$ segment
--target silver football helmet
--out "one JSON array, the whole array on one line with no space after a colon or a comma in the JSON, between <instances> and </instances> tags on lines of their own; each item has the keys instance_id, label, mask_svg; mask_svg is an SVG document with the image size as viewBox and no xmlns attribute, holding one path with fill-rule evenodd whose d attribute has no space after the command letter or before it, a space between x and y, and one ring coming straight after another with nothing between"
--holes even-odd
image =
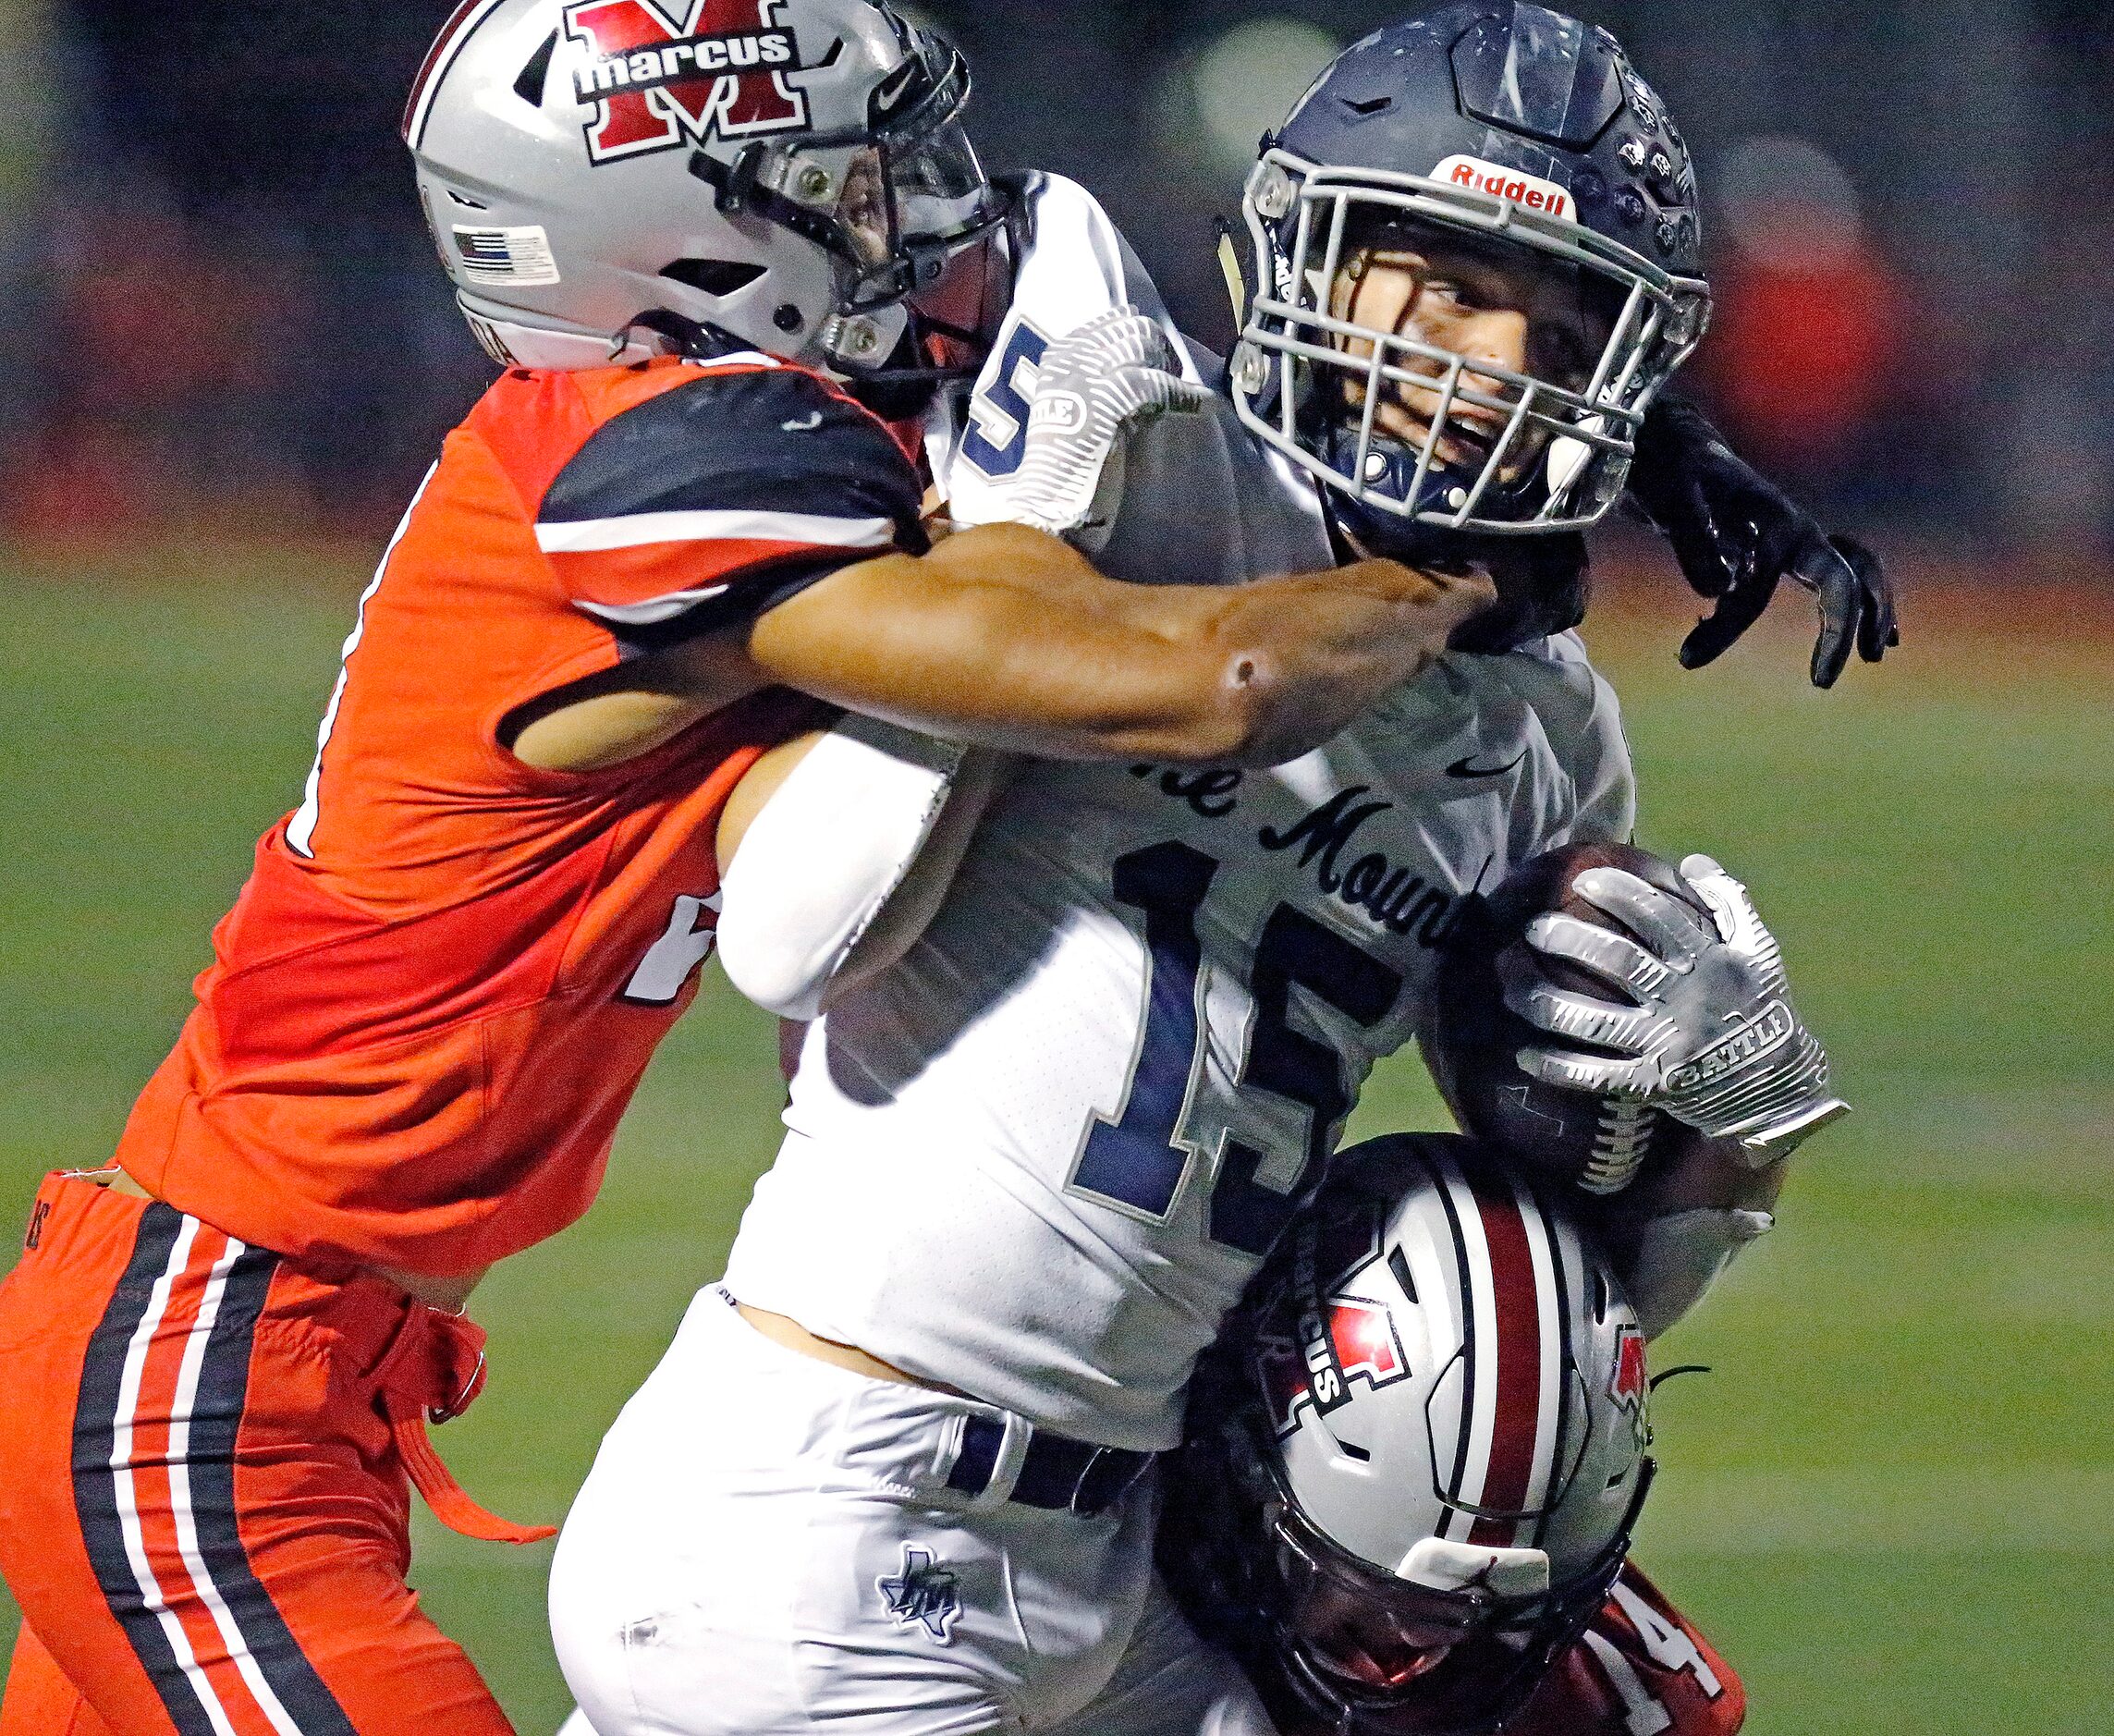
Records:
<instances>
[{"instance_id":1,"label":"silver football helmet","mask_svg":"<svg viewBox=\"0 0 2114 1736\"><path fill-rule=\"evenodd\" d=\"M1262 1683L1338 1731L1383 1736L1493 1730L1513 1714L1600 1605L1622 1561L1651 1474L1644 1335L1606 1260L1525 1172L1473 1141L1408 1134L1370 1142L1338 1155L1319 1206L1295 1224L1200 1375L1185 1466L1167 1482L1167 1568L1199 1622L1242 1658Z\"/></svg>"},{"instance_id":2,"label":"silver football helmet","mask_svg":"<svg viewBox=\"0 0 2114 1736\"><path fill-rule=\"evenodd\" d=\"M986 178L959 120L971 86L966 64L950 45L866 0L467 0L439 35L413 88L403 121L426 217L471 330L501 362L574 369L651 354L683 326L711 325L759 348L846 373L873 372L889 360L908 327L903 298L937 279L949 257L1004 221L1006 202Z\"/></svg>"}]
</instances>

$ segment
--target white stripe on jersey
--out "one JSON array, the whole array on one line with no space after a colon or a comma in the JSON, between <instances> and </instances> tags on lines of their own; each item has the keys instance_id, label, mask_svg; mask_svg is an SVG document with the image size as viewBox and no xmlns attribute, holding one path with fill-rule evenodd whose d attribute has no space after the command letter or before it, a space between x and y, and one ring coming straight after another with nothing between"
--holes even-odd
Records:
<instances>
[{"instance_id":1,"label":"white stripe on jersey","mask_svg":"<svg viewBox=\"0 0 2114 1736\"><path fill-rule=\"evenodd\" d=\"M652 626L675 617L691 607L727 592L731 585L724 583L672 593L636 605L605 605L576 599L576 605L584 612L609 622L628 626Z\"/></svg>"},{"instance_id":2,"label":"white stripe on jersey","mask_svg":"<svg viewBox=\"0 0 2114 1736\"><path fill-rule=\"evenodd\" d=\"M537 545L546 554L587 553L666 543L715 540L772 542L849 548L878 548L892 545L897 529L889 518L854 520L821 516L733 509L666 511L578 521L537 524Z\"/></svg>"}]
</instances>

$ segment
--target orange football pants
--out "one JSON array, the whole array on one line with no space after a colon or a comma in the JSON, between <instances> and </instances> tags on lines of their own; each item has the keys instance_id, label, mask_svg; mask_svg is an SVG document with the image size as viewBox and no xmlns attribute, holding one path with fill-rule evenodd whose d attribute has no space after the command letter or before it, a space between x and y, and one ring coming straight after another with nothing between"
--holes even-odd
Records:
<instances>
[{"instance_id":1,"label":"orange football pants","mask_svg":"<svg viewBox=\"0 0 2114 1736\"><path fill-rule=\"evenodd\" d=\"M423 1438L424 1417L458 1413L483 1382L482 1332L370 1277L320 1277L166 1206L106 1191L91 1180L54 1174L34 1203L22 1261L0 1289L0 1570L26 1618L0 1711L0 1736L510 1736L510 1726L467 1656L423 1615L409 1584L409 1485L415 1481L443 1520L478 1535L524 1542L534 1536L485 1515L454 1486Z\"/></svg>"}]
</instances>

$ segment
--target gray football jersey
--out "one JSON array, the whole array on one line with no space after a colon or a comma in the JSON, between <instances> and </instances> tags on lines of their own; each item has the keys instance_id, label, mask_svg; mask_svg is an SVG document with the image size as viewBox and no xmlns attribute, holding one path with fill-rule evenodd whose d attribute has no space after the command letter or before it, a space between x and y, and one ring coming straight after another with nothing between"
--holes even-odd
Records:
<instances>
[{"instance_id":1,"label":"gray football jersey","mask_svg":"<svg viewBox=\"0 0 2114 1736\"><path fill-rule=\"evenodd\" d=\"M1428 1018L1436 963L1464 895L1540 851L1576 837L1626 837L1632 823L1631 776L1612 695L1569 637L1502 658L1448 656L1316 752L1266 772L1033 764L1001 797L981 827L938 917L898 964L846 996L809 1031L786 1118L789 1134L746 1214L727 1279L735 1295L907 1369L1085 1439L1146 1449L1174 1445L1190 1367L1323 1164L1374 1061L1409 1042Z\"/></svg>"},{"instance_id":2,"label":"gray football jersey","mask_svg":"<svg viewBox=\"0 0 2114 1736\"><path fill-rule=\"evenodd\" d=\"M734 1294L830 1338L1083 1439L1151 1450L1175 1445L1191 1364L1320 1169L1374 1061L1408 1043L1427 1020L1437 956L1467 893L1570 838L1626 838L1634 818L1630 765L1612 694L1568 635L1501 658L1448 655L1313 754L1267 771L1033 764L1021 771L982 824L940 914L899 963L847 996L809 1030L786 1118L789 1135L747 1211L727 1275ZM1333 565L1318 505L1305 478L1257 452L1228 414L1163 418L1128 446L1119 515L1095 557L1106 571L1140 581L1221 582ZM1038 177L1013 313L962 420L928 429L935 469L962 522L1006 517L1002 481L1018 460L1035 361L1050 337L1125 301L1164 320L1158 298L1105 214L1072 183Z\"/></svg>"}]
</instances>

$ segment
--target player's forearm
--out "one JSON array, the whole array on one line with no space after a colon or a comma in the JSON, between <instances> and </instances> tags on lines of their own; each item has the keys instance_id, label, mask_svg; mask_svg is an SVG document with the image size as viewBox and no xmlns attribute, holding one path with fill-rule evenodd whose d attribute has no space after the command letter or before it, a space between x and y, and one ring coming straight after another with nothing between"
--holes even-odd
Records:
<instances>
[{"instance_id":1,"label":"player's forearm","mask_svg":"<svg viewBox=\"0 0 2114 1736\"><path fill-rule=\"evenodd\" d=\"M1443 651L1453 630L1495 601L1486 579L1421 574L1389 561L1368 561L1324 574L1291 576L1213 593L1228 610L1217 630L1260 672L1258 679L1268 690L1267 703L1260 705L1244 759L1257 764L1279 764L1329 740L1386 691L1418 676Z\"/></svg>"},{"instance_id":2,"label":"player's forearm","mask_svg":"<svg viewBox=\"0 0 2114 1736\"><path fill-rule=\"evenodd\" d=\"M1106 579L1063 543L1017 526L991 526L956 535L922 560L895 556L846 569L758 621L749 651L774 678L849 708L981 745L1055 758L1274 764L1325 741L1387 688L1416 675L1439 651L1455 625L1490 601L1482 581L1433 579L1386 562L1229 588L1128 585Z\"/></svg>"}]
</instances>

